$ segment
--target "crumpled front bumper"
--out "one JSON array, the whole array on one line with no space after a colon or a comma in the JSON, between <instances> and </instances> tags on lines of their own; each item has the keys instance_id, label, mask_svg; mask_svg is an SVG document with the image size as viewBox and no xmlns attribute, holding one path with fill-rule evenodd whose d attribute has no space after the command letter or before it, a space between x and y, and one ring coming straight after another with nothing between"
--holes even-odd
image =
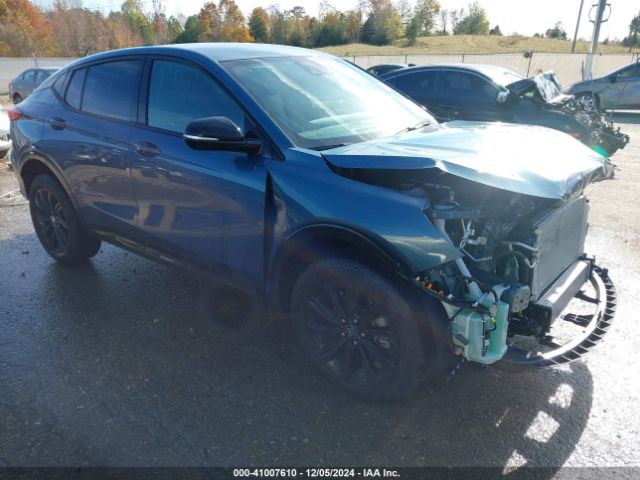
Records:
<instances>
[{"instance_id":1,"label":"crumpled front bumper","mask_svg":"<svg viewBox=\"0 0 640 480\"><path fill-rule=\"evenodd\" d=\"M591 316L581 318L584 322L582 333L563 345L553 345L553 348L542 353L535 353L510 345L503 359L494 364L497 368L512 372L519 372L532 369L547 368L569 363L579 359L587 353L602 340L613 320L617 303L616 289L608 275L608 271L591 263L587 281L592 284L596 295L594 302L596 306L596 312ZM552 296L561 303L569 302L567 296L575 296L584 283L577 284L576 279L580 278L584 271L578 268L574 275L569 275L553 287Z\"/></svg>"}]
</instances>

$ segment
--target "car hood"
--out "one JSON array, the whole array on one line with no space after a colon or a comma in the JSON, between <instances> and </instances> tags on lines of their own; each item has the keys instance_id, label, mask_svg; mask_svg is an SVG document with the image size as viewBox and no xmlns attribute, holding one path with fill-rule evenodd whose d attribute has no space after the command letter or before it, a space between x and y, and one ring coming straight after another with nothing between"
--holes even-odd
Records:
<instances>
[{"instance_id":1,"label":"car hood","mask_svg":"<svg viewBox=\"0 0 640 480\"><path fill-rule=\"evenodd\" d=\"M434 169L478 183L505 190L538 197L567 200L579 195L590 182L610 177L612 173L612 166L607 159L566 134L543 127L493 123L464 122L460 121L416 131L404 133L383 139L378 139L324 151L323 155L329 164L341 169L406 170Z\"/></svg>"},{"instance_id":2,"label":"car hood","mask_svg":"<svg viewBox=\"0 0 640 480\"><path fill-rule=\"evenodd\" d=\"M563 93L560 85L554 73L552 71L539 74L533 77L520 80L512 83L506 86L509 91L518 96L521 96L532 91L537 91L544 102L551 104L559 104L564 102L572 97Z\"/></svg>"}]
</instances>

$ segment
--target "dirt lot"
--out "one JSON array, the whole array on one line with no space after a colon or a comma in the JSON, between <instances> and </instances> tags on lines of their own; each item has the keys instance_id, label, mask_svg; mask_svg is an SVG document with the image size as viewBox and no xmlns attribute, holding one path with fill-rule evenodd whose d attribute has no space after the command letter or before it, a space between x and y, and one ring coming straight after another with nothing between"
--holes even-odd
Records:
<instances>
[{"instance_id":1,"label":"dirt lot","mask_svg":"<svg viewBox=\"0 0 640 480\"><path fill-rule=\"evenodd\" d=\"M26 205L0 208L0 466L44 465L295 465L490 465L511 468L521 465L570 466L640 466L640 338L637 325L640 293L640 115L625 115L618 117L623 129L632 134L632 144L614 157L618 167L615 180L590 186L591 218L588 248L609 271L619 290L618 316L607 338L585 359L566 367L513 377L494 370L463 369L445 388L435 391L425 387L408 400L391 404L364 403L351 398L315 374L298 356L282 325L267 323L261 306L239 301L228 291L108 246L86 266L74 269L58 265L43 252L34 235ZM18 188L12 174L0 165L0 194Z\"/></svg>"}]
</instances>

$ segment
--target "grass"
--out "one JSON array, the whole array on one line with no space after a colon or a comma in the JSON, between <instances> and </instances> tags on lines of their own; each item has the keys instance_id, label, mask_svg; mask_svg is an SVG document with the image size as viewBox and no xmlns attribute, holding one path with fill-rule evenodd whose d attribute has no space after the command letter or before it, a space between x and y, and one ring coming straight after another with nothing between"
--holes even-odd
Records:
<instances>
[{"instance_id":1,"label":"grass","mask_svg":"<svg viewBox=\"0 0 640 480\"><path fill-rule=\"evenodd\" d=\"M507 36L482 36L460 35L458 36L431 36L418 38L415 45L407 46L400 42L395 45L377 46L362 44L352 44L322 48L323 51L340 56L387 55L422 54L501 53L520 53L526 51L562 53L571 53L572 41L567 40L527 37L517 35ZM599 46L599 53L629 53L629 48L617 43L601 44ZM576 53L587 53L589 48L589 42L583 40L577 42Z\"/></svg>"}]
</instances>

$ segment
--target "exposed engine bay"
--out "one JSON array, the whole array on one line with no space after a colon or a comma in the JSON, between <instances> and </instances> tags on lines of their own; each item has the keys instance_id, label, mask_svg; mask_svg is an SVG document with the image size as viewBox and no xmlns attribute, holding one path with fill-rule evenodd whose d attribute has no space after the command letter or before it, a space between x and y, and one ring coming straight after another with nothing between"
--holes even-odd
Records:
<instances>
[{"instance_id":1,"label":"exposed engine bay","mask_svg":"<svg viewBox=\"0 0 640 480\"><path fill-rule=\"evenodd\" d=\"M563 94L559 81L553 72L541 73L530 79L525 79L506 86L510 91L519 96L529 96L543 104L547 108L569 114L585 127L589 134L589 142L591 146L597 147L608 156L613 155L617 150L622 149L628 144L630 139L628 135L621 132L619 127L615 128L610 118L602 112L585 110L584 106L571 95Z\"/></svg>"},{"instance_id":2,"label":"exposed engine bay","mask_svg":"<svg viewBox=\"0 0 640 480\"><path fill-rule=\"evenodd\" d=\"M425 219L432 227L424 247L436 258L431 264L414 270L418 275L412 280L426 293L441 302L450 321L450 348L460 358L483 364L507 364L514 369L551 366L575 360L597 343L608 326L615 308L615 291L605 271L584 254L584 243L587 232L588 202L584 194L587 184L610 178L611 165L599 154L562 133L539 127L454 122L414 132L401 133L385 142L364 142L322 152L334 173L365 183L391 189L419 200ZM485 147L496 138L519 146L517 153L504 155ZM553 154L531 156L529 146L544 142ZM569 324L576 327L568 336L555 334ZM583 299L588 309L571 310L576 302ZM455 147L451 146L451 138L456 138Z\"/></svg>"}]
</instances>

